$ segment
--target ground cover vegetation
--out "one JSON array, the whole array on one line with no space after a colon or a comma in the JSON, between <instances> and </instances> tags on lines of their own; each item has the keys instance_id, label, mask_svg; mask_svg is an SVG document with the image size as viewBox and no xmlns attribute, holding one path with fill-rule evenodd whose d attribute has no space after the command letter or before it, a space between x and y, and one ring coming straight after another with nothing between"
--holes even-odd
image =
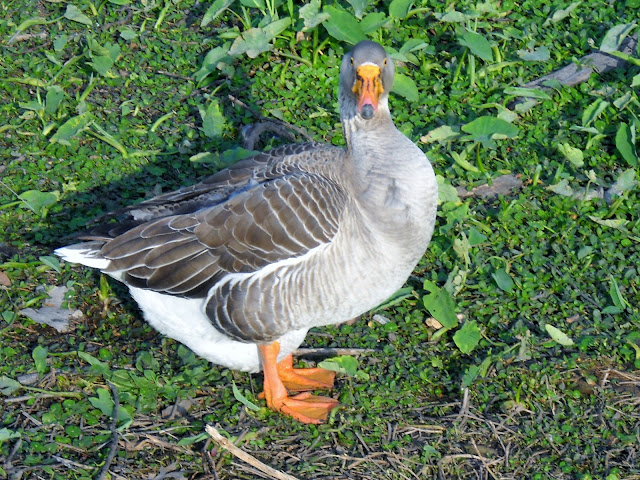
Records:
<instances>
[{"instance_id":1,"label":"ground cover vegetation","mask_svg":"<svg viewBox=\"0 0 640 480\"><path fill-rule=\"evenodd\" d=\"M637 140L640 124L637 0L557 2L387 1L170 0L42 1L6 0L0 4L0 474L9 478L98 478L106 461L110 478L264 478L263 474L213 444L203 429L211 423L245 451L273 467L301 479L523 478L640 479L640 223ZM342 405L323 426L302 425L267 410L258 398L261 378L213 366L146 325L124 288L87 269L58 262L52 252L93 218L152 195L185 185L256 150L307 138L343 145L336 100L339 62L349 45L363 38L375 39L391 51L399 70L390 104L397 126L428 153L441 183L439 218L432 244L404 289L380 309L349 324L311 331L304 347L353 349L346 355L321 359L340 372L336 390ZM521 86L583 59L598 50L625 62L606 73L594 73L575 86L553 79L536 89ZM511 188L492 195L505 177ZM117 431L115 457L108 456Z\"/></svg>"}]
</instances>

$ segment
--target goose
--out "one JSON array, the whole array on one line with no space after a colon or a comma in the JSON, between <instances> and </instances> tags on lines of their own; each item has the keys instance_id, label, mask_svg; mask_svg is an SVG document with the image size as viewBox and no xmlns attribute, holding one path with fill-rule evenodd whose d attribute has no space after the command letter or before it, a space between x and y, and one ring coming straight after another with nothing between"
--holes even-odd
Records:
<instances>
[{"instance_id":1,"label":"goose","mask_svg":"<svg viewBox=\"0 0 640 480\"><path fill-rule=\"evenodd\" d=\"M125 284L148 322L161 333L180 342L208 361L235 370L264 373L264 397L269 408L305 423L322 423L339 403L331 397L315 396L311 391L332 388L335 373L321 368L293 368L292 353L303 341L310 328L348 321L381 304L403 285L429 245L435 223L438 191L433 169L425 154L394 126L387 101L394 77L394 62L381 45L363 40L344 56L340 67L339 102L346 148L316 142L282 146L240 161L198 183L124 209L128 219L106 224L80 237L84 241L55 250L65 261L95 268Z\"/></svg>"}]
</instances>

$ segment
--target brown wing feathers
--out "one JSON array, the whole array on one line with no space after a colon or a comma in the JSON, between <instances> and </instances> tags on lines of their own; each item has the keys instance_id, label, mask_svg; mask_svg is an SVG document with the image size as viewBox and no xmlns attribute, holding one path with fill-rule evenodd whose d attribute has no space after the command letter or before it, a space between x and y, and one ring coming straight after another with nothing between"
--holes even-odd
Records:
<instances>
[{"instance_id":1,"label":"brown wing feathers","mask_svg":"<svg viewBox=\"0 0 640 480\"><path fill-rule=\"evenodd\" d=\"M145 223L110 241L102 249L102 255L112 261L108 271L123 271L126 282L134 286L189 297L204 297L210 288L227 274L254 272L265 266L287 258L296 257L323 243L329 242L337 230L339 219L346 197L337 185L323 176L296 171L283 177L264 181L244 189L221 204L202 209L193 213L162 218ZM282 168L278 163L270 168L276 170ZM234 175L226 172L227 177Z\"/></svg>"}]
</instances>

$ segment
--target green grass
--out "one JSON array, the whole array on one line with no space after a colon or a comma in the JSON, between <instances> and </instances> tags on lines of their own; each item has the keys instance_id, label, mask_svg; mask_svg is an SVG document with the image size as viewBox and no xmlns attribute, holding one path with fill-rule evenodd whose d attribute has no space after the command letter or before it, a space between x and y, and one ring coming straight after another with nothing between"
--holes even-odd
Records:
<instances>
[{"instance_id":1,"label":"green grass","mask_svg":"<svg viewBox=\"0 0 640 480\"><path fill-rule=\"evenodd\" d=\"M408 77L389 101L397 126L424 149L446 184L470 189L509 172L521 176L522 188L494 199L449 197L441 206L433 242L409 281L405 299L380 312L390 321L382 325L369 314L354 323L310 332L306 346L373 349L360 357L356 376L340 375L336 390L342 405L324 426L303 426L269 411L257 397L262 378L213 366L147 326L122 285L106 282L95 272L46 258L93 217L157 193L188 184L233 160L231 150L241 144L241 127L260 120L229 94L262 115L302 127L316 140L343 145L336 100L339 61L348 46L339 39L356 31L335 19L308 29L298 42L295 34L304 28L298 5L238 2L202 27L210 3L172 2L35 3L16 0L0 4L0 156L0 359L0 475L10 478L95 479L107 455L113 406L109 382L118 389L120 444L110 469L113 478L152 478L169 471L177 478L210 478L213 464L220 479L258 478L242 462L219 450L208 460L213 445L201 436L206 423L214 424L260 460L301 479L356 478L427 478L640 479L640 223L637 155L622 153L621 124L640 132L637 65L596 76L575 87L554 86L551 98L505 111L514 97L504 92L578 60L598 48L612 26L636 21L638 2L583 1L562 20L551 21L560 9L538 0L480 4L456 1L455 8L469 17L460 23L448 21L444 2L370 2L363 14L389 20L367 36L399 51L412 39L427 43L407 53L397 70ZM260 45L272 48L256 55L223 56L202 78L194 79L211 48L227 51L241 32L271 24L270 10L291 23ZM68 286L67 306L81 311L65 334L19 314L24 308L42 308L47 287ZM454 299L461 326L436 330L424 302L433 287ZM499 115L518 128L517 136L488 144L464 127L479 117ZM615 181L625 182L620 195L583 201L567 196L567 188L607 191ZM443 124L460 133L445 141L425 143L419 139ZM525 62L521 53L547 47L549 59ZM233 396L232 384L261 410L251 411ZM563 143L582 151L582 162L564 156ZM285 139L263 135L260 149L283 143ZM208 151L222 153L200 164L189 159ZM486 60L483 41L466 31L480 34L492 48Z\"/></svg>"}]
</instances>

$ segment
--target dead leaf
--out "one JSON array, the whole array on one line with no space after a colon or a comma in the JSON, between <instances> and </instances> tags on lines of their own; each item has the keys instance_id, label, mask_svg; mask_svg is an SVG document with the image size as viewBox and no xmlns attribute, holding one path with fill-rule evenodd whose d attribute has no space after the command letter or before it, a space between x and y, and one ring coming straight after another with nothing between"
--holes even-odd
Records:
<instances>
[{"instance_id":1,"label":"dead leaf","mask_svg":"<svg viewBox=\"0 0 640 480\"><path fill-rule=\"evenodd\" d=\"M425 320L425 324L429 327L438 330L444 326L434 318L430 317ZM456 315L456 316L459 322L460 322L464 319L464 315L460 313Z\"/></svg>"},{"instance_id":2,"label":"dead leaf","mask_svg":"<svg viewBox=\"0 0 640 480\"><path fill-rule=\"evenodd\" d=\"M22 315L27 316L36 322L50 326L54 328L60 333L65 333L70 330L69 325L71 318L78 318L82 316L82 312L78 310L72 311L66 308L62 308L62 303L68 288L61 286L54 286L48 292L49 298L43 302L42 308L37 309L27 308L19 311Z\"/></svg>"},{"instance_id":3,"label":"dead leaf","mask_svg":"<svg viewBox=\"0 0 640 480\"><path fill-rule=\"evenodd\" d=\"M485 184L475 187L471 191L467 191L464 187L457 187L456 189L459 197L462 198L472 197L487 198L497 197L499 195L507 195L522 188L523 183L519 175L512 174L508 174L497 177L493 179L491 185Z\"/></svg>"},{"instance_id":4,"label":"dead leaf","mask_svg":"<svg viewBox=\"0 0 640 480\"><path fill-rule=\"evenodd\" d=\"M8 287L11 286L11 282L9 278L4 272L0 271L0 285Z\"/></svg>"},{"instance_id":5,"label":"dead leaf","mask_svg":"<svg viewBox=\"0 0 640 480\"><path fill-rule=\"evenodd\" d=\"M430 317L425 320L426 325L431 328L438 330L442 328L442 324L432 317Z\"/></svg>"}]
</instances>

